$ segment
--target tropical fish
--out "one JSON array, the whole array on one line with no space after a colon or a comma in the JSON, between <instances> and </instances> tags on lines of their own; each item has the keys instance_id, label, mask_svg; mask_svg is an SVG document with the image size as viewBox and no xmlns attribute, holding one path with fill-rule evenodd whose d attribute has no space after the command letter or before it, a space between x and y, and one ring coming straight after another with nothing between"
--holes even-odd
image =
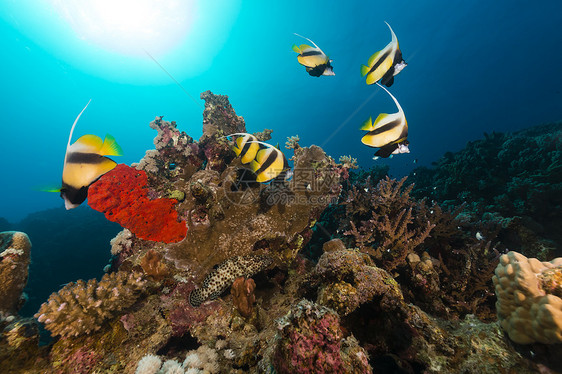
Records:
<instances>
[{"instance_id":1,"label":"tropical fish","mask_svg":"<svg viewBox=\"0 0 562 374\"><path fill-rule=\"evenodd\" d=\"M319 77L323 75L328 76L333 76L335 74L331 65L332 60L311 40L296 33L294 34L309 41L315 46L313 47L303 43L301 46L293 45L292 50L299 54L297 58L300 64L306 67L306 71L312 76Z\"/></svg>"},{"instance_id":2,"label":"tropical fish","mask_svg":"<svg viewBox=\"0 0 562 374\"><path fill-rule=\"evenodd\" d=\"M392 41L383 49L373 54L369 59L367 65L361 65L361 72L362 76L366 76L366 84L371 85L380 80L382 84L389 87L393 84L395 75L396 75L407 65L402 57L402 53L399 47L398 41L396 36L389 24L385 22L391 31L392 37Z\"/></svg>"},{"instance_id":3,"label":"tropical fish","mask_svg":"<svg viewBox=\"0 0 562 374\"><path fill-rule=\"evenodd\" d=\"M265 183L277 177L289 168L288 162L283 153L277 148L267 143L257 141L257 143L263 146L257 153L256 157L250 164L250 168L256 175L256 182Z\"/></svg>"},{"instance_id":4,"label":"tropical fish","mask_svg":"<svg viewBox=\"0 0 562 374\"><path fill-rule=\"evenodd\" d=\"M235 133L226 136L228 137L233 136L238 136L233 145L233 150L237 156L241 156L241 161L243 164L247 164L254 160L258 151L260 148L257 138L254 135L246 133Z\"/></svg>"},{"instance_id":5,"label":"tropical fish","mask_svg":"<svg viewBox=\"0 0 562 374\"><path fill-rule=\"evenodd\" d=\"M62 186L59 190L61 196L64 200L66 209L72 209L80 205L87 197L88 187L100 177L114 168L118 164L106 156L121 156L122 152L121 148L112 136L108 134L102 142L101 138L95 135L84 135L77 140L72 145L70 144L75 127L80 117L90 103L90 100L88 103L76 118L71 129L66 151L65 155L62 179Z\"/></svg>"},{"instance_id":6,"label":"tropical fish","mask_svg":"<svg viewBox=\"0 0 562 374\"><path fill-rule=\"evenodd\" d=\"M393 114L381 113L373 122L371 117L366 121L360 129L368 132L361 140L363 144L372 147L380 148L375 154L375 159L379 157L386 158L393 154L404 153L409 153L408 142L407 138L408 134L408 125L403 111L400 105L394 96L383 86L378 83L376 84L385 90L391 97L394 101L399 111Z\"/></svg>"}]
</instances>

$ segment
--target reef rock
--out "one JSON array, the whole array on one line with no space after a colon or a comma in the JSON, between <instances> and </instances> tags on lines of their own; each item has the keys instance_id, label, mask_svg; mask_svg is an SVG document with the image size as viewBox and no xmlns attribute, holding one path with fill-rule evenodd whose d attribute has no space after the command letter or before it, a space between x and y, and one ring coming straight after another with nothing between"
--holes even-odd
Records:
<instances>
[{"instance_id":1,"label":"reef rock","mask_svg":"<svg viewBox=\"0 0 562 374\"><path fill-rule=\"evenodd\" d=\"M10 231L12 232L0 232L0 322L9 316L16 314L23 304L24 300L22 297L23 290L27 282L28 274L28 268L30 261L30 255L31 243L26 233Z\"/></svg>"}]
</instances>

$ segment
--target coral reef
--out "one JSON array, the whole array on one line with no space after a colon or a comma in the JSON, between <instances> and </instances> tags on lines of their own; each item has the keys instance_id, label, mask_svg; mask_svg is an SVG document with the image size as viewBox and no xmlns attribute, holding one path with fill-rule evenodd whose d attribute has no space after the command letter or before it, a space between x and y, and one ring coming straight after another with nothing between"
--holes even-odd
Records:
<instances>
[{"instance_id":1,"label":"coral reef","mask_svg":"<svg viewBox=\"0 0 562 374\"><path fill-rule=\"evenodd\" d=\"M160 116L149 124L156 132L153 149L133 169L122 165L92 185L90 203L125 227L111 242L111 263L102 279L69 283L42 305L36 317L55 338L39 347L36 322L15 317L2 321L0 340L0 372L52 373L323 373L449 373L548 372L562 366L562 345L537 343L519 345L502 332L505 324L541 330L543 336L558 337L553 304L542 303L526 312L524 300L556 300L562 295L559 265L503 256L496 274L499 322L496 317L492 275L506 246L501 235L504 226L517 227L520 235L529 218L509 216L479 221L470 213L471 203L455 205L417 198L408 179L389 179L387 166L358 171L351 155L336 162L319 147L300 145L295 137L289 139L293 178L279 178L268 184L257 183L255 175L242 164L225 135L246 131L244 119L236 114L227 97L204 92L203 136L197 141ZM513 269L539 269L524 282ZM253 134L262 141L271 138L271 130ZM528 285L535 285L544 295L530 296ZM517 324L507 306L516 306ZM529 225L528 237L538 233ZM528 314L535 319L522 321Z\"/></svg>"},{"instance_id":2,"label":"coral reef","mask_svg":"<svg viewBox=\"0 0 562 374\"><path fill-rule=\"evenodd\" d=\"M187 227L183 221L178 221L178 213L173 209L177 201L173 199L159 198L149 200L147 190L148 179L145 172L136 170L123 164L120 164L89 187L88 204L94 209L104 213L107 219L118 223L128 229L138 237L145 240L160 241L168 243L181 241L187 233Z\"/></svg>"},{"instance_id":3,"label":"coral reef","mask_svg":"<svg viewBox=\"0 0 562 374\"><path fill-rule=\"evenodd\" d=\"M541 262L535 258L529 259L515 250L501 256L493 278L498 300L496 304L499 320L502 327L513 341L522 344L538 342L547 344L562 343L562 282L562 258L557 258L549 262Z\"/></svg>"},{"instance_id":4,"label":"coral reef","mask_svg":"<svg viewBox=\"0 0 562 374\"><path fill-rule=\"evenodd\" d=\"M22 294L28 278L28 268L30 261L31 242L24 232L0 232L0 323L7 318L17 313L23 303Z\"/></svg>"},{"instance_id":5,"label":"coral reef","mask_svg":"<svg viewBox=\"0 0 562 374\"><path fill-rule=\"evenodd\" d=\"M279 335L273 361L277 373L299 373L303 374L322 373L337 373L341 372L352 373L371 373L371 369L367 362L366 353L360 349L357 353L364 358L363 360L344 362L349 356L342 354L342 342L343 334L339 325L338 315L330 309L315 304L306 300L302 300L285 316L278 321ZM363 364L363 367L353 367L357 363Z\"/></svg>"},{"instance_id":6,"label":"coral reef","mask_svg":"<svg viewBox=\"0 0 562 374\"><path fill-rule=\"evenodd\" d=\"M555 250L561 253L562 235L556 228L562 217L560 212L562 185L562 156L561 151L562 123L553 123L530 128L512 133L499 133L485 134L483 139L469 142L463 150L455 153L447 152L431 169L424 167L415 169L410 175L410 180L417 185L412 192L415 197L427 197L438 202L447 208L467 203L465 210L473 222L481 220L502 225L503 229L500 235L507 246L520 249L523 254L544 260L552 257Z\"/></svg>"},{"instance_id":7,"label":"coral reef","mask_svg":"<svg viewBox=\"0 0 562 374\"><path fill-rule=\"evenodd\" d=\"M131 306L136 300L146 284L141 273L133 272L129 273L123 272L105 274L99 283L95 278L86 282L79 280L75 283L69 283L57 293L53 293L47 302L42 305L35 317L45 324L45 328L55 335L76 336L98 330L104 321L112 317L118 312Z\"/></svg>"}]
</instances>

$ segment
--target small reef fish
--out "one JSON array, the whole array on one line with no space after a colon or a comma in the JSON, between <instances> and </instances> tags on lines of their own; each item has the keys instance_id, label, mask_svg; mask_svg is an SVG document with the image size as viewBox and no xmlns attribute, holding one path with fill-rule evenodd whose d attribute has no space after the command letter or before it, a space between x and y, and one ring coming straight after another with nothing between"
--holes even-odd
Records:
<instances>
[{"instance_id":1,"label":"small reef fish","mask_svg":"<svg viewBox=\"0 0 562 374\"><path fill-rule=\"evenodd\" d=\"M257 143L263 146L257 153L256 157L250 164L250 168L256 175L256 182L265 183L279 176L283 172L289 169L288 161L283 153L277 148L267 143L257 141Z\"/></svg>"},{"instance_id":2,"label":"small reef fish","mask_svg":"<svg viewBox=\"0 0 562 374\"><path fill-rule=\"evenodd\" d=\"M393 84L395 75L396 75L407 65L402 57L402 53L399 47L398 41L396 36L389 24L385 22L391 31L392 37L392 41L383 49L373 54L369 59L367 65L361 65L361 72L362 76L366 76L366 82L369 86L380 80L382 84L389 87Z\"/></svg>"},{"instance_id":3,"label":"small reef fish","mask_svg":"<svg viewBox=\"0 0 562 374\"><path fill-rule=\"evenodd\" d=\"M121 156L122 152L121 148L116 142L113 136L108 134L102 142L101 138L95 135L85 135L81 137L74 143L70 144L75 127L80 117L90 103L90 100L88 103L76 118L71 129L66 151L65 155L62 179L62 186L58 191L64 200L66 209L72 209L80 205L87 197L88 187L100 177L114 168L118 163L104 156Z\"/></svg>"},{"instance_id":4,"label":"small reef fish","mask_svg":"<svg viewBox=\"0 0 562 374\"><path fill-rule=\"evenodd\" d=\"M397 113L390 114L384 113L379 114L373 124L371 116L360 129L368 132L361 140L363 144L371 147L380 148L375 154L375 160L379 157L387 158L393 154L404 153L409 153L408 142L407 138L408 134L408 125L403 111L400 105L394 96L383 86L378 83L377 84L389 94L394 101L398 109Z\"/></svg>"},{"instance_id":5,"label":"small reef fish","mask_svg":"<svg viewBox=\"0 0 562 374\"><path fill-rule=\"evenodd\" d=\"M310 39L295 33L296 35L305 39L312 43L315 47L305 44L298 46L293 44L292 50L299 54L297 58L300 64L306 67L306 71L312 76L319 77L323 75L328 76L333 76L335 74L331 65L332 60Z\"/></svg>"},{"instance_id":6,"label":"small reef fish","mask_svg":"<svg viewBox=\"0 0 562 374\"><path fill-rule=\"evenodd\" d=\"M247 164L254 160L260 148L258 140L254 135L246 133L232 133L234 134L227 135L227 137L234 136L238 136L234 143L232 148L237 156L241 156L241 161L243 164Z\"/></svg>"}]
</instances>

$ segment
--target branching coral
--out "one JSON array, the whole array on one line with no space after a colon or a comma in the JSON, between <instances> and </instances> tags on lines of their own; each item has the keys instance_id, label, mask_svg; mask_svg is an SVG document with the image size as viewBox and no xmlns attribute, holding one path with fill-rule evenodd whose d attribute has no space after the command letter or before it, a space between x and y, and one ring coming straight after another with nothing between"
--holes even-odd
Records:
<instances>
[{"instance_id":1,"label":"branching coral","mask_svg":"<svg viewBox=\"0 0 562 374\"><path fill-rule=\"evenodd\" d=\"M80 280L75 283L69 283L58 292L51 295L46 303L42 304L38 312L35 316L41 322L45 324L45 328L55 335L70 336L76 336L89 333L100 329L104 321L108 320L133 304L145 287L146 281L142 278L142 274L137 272L128 273L124 272L105 274L99 283L96 279L92 279L87 282Z\"/></svg>"},{"instance_id":2,"label":"branching coral","mask_svg":"<svg viewBox=\"0 0 562 374\"><path fill-rule=\"evenodd\" d=\"M413 208L421 209L424 205L423 201L418 205L410 199L409 194L413 186L409 186L402 190L406 178L397 181L386 178L377 185L376 189L371 192L371 218L367 221L363 221L359 227L351 220L351 230L347 231L346 235L353 235L356 243L362 251L369 253L374 257L382 260L382 265L385 269L389 270L405 264L405 257L426 239L435 225L428 221L421 224L420 219L415 220L413 214Z\"/></svg>"},{"instance_id":3,"label":"branching coral","mask_svg":"<svg viewBox=\"0 0 562 374\"><path fill-rule=\"evenodd\" d=\"M294 136L288 137L285 146L285 148L290 149L295 149L300 147L299 144L300 139L298 135Z\"/></svg>"}]
</instances>

